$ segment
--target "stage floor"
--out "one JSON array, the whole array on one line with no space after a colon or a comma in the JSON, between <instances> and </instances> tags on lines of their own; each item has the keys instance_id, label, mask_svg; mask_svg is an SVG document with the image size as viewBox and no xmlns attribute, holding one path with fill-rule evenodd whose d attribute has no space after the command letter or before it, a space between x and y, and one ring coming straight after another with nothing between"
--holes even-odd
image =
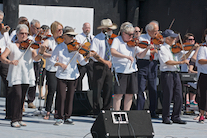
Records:
<instances>
[{"instance_id":1,"label":"stage floor","mask_svg":"<svg viewBox=\"0 0 207 138\"><path fill-rule=\"evenodd\" d=\"M64 124L60 126L54 126L53 124L55 121L53 116L50 117L50 120L43 120L42 116L34 116L34 112L39 110L35 109L31 109L27 108L27 103L25 103L25 107L26 111L24 113L23 120L27 125L27 127L16 128L12 128L10 125L10 121L4 119L5 115L4 107L5 103L5 98L0 97L0 137L3 138L59 138L92 138L92 137L90 133L90 129L93 124L95 120L94 118L87 116L74 116L70 117L74 120L75 125L68 125ZM197 123L197 121L192 119L197 115L182 115L181 118L186 121L187 121L187 124L185 125L174 124L170 125L163 124L160 122L162 122L161 118L159 119L152 119L152 123L155 135L154 138L206 138L207 136L207 121L205 124L201 124ZM36 100L34 103L37 107L39 105L39 101ZM44 101L45 100L42 100L42 105ZM198 113L197 110L196 113Z\"/></svg>"}]
</instances>

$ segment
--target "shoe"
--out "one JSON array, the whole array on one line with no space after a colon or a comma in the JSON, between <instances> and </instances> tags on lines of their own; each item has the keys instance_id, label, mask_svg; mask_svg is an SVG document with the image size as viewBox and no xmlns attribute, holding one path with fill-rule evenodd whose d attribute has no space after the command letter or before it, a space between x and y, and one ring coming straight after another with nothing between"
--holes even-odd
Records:
<instances>
[{"instance_id":1,"label":"shoe","mask_svg":"<svg viewBox=\"0 0 207 138\"><path fill-rule=\"evenodd\" d=\"M50 118L50 114L47 113L44 117L43 119L45 120L49 120Z\"/></svg>"},{"instance_id":2,"label":"shoe","mask_svg":"<svg viewBox=\"0 0 207 138\"><path fill-rule=\"evenodd\" d=\"M61 119L57 119L55 123L54 124L54 125L59 126L63 124L63 120Z\"/></svg>"},{"instance_id":3,"label":"shoe","mask_svg":"<svg viewBox=\"0 0 207 138\"><path fill-rule=\"evenodd\" d=\"M28 108L32 108L35 109L36 107L32 102L30 103L28 103Z\"/></svg>"},{"instance_id":4,"label":"shoe","mask_svg":"<svg viewBox=\"0 0 207 138\"><path fill-rule=\"evenodd\" d=\"M20 121L18 122L20 126L27 126L24 122Z\"/></svg>"},{"instance_id":5,"label":"shoe","mask_svg":"<svg viewBox=\"0 0 207 138\"><path fill-rule=\"evenodd\" d=\"M168 119L164 120L163 119L162 123L167 124L172 124L172 122Z\"/></svg>"},{"instance_id":6,"label":"shoe","mask_svg":"<svg viewBox=\"0 0 207 138\"><path fill-rule=\"evenodd\" d=\"M155 119L159 119L159 115L155 114L150 116L152 117L150 118Z\"/></svg>"},{"instance_id":7,"label":"shoe","mask_svg":"<svg viewBox=\"0 0 207 138\"><path fill-rule=\"evenodd\" d=\"M186 107L190 107L190 102L188 101L186 101Z\"/></svg>"},{"instance_id":8,"label":"shoe","mask_svg":"<svg viewBox=\"0 0 207 138\"><path fill-rule=\"evenodd\" d=\"M69 118L65 120L64 119L64 124L69 124L74 125L73 121L71 121L73 120Z\"/></svg>"},{"instance_id":9,"label":"shoe","mask_svg":"<svg viewBox=\"0 0 207 138\"><path fill-rule=\"evenodd\" d=\"M204 120L205 120L204 116L200 116L198 123L204 124Z\"/></svg>"},{"instance_id":10,"label":"shoe","mask_svg":"<svg viewBox=\"0 0 207 138\"><path fill-rule=\"evenodd\" d=\"M183 124L187 124L186 121L184 121L180 119L176 120L171 120L174 122L172 123Z\"/></svg>"},{"instance_id":11,"label":"shoe","mask_svg":"<svg viewBox=\"0 0 207 138\"><path fill-rule=\"evenodd\" d=\"M195 101L189 103L192 105L196 105L194 106L198 105Z\"/></svg>"},{"instance_id":12,"label":"shoe","mask_svg":"<svg viewBox=\"0 0 207 138\"><path fill-rule=\"evenodd\" d=\"M17 128L21 127L19 123L17 122L13 122L12 124L11 122L11 127L16 127Z\"/></svg>"}]
</instances>

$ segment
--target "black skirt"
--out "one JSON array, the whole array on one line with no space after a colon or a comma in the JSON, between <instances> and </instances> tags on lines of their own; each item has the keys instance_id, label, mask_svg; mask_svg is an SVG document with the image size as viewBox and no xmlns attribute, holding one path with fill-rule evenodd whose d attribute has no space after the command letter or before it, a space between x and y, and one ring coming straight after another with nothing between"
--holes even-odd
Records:
<instances>
[{"instance_id":1,"label":"black skirt","mask_svg":"<svg viewBox=\"0 0 207 138\"><path fill-rule=\"evenodd\" d=\"M138 73L136 72L134 72L130 74L125 74L119 73L117 74L119 83L120 83L120 87L119 85L118 87L117 80L114 87L114 94L137 94L138 92Z\"/></svg>"}]
</instances>

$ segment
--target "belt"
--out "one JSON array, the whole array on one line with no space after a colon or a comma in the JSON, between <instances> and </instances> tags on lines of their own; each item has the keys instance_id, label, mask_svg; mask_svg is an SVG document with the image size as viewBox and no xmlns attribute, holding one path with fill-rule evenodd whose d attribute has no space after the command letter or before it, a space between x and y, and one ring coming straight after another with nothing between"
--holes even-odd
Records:
<instances>
[{"instance_id":1,"label":"belt","mask_svg":"<svg viewBox=\"0 0 207 138\"><path fill-rule=\"evenodd\" d=\"M180 73L177 71L164 71L161 73Z\"/></svg>"}]
</instances>

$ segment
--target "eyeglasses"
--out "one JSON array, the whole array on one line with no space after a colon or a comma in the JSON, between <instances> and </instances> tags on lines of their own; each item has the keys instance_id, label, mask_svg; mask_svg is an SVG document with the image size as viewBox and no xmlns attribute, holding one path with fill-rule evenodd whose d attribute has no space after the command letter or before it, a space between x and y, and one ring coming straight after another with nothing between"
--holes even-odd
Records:
<instances>
[{"instance_id":1,"label":"eyeglasses","mask_svg":"<svg viewBox=\"0 0 207 138\"><path fill-rule=\"evenodd\" d=\"M25 35L23 34L28 35L28 33L27 33L20 33L21 35Z\"/></svg>"},{"instance_id":2,"label":"eyeglasses","mask_svg":"<svg viewBox=\"0 0 207 138\"><path fill-rule=\"evenodd\" d=\"M58 31L62 31L62 29L58 29L57 31L60 32Z\"/></svg>"},{"instance_id":3,"label":"eyeglasses","mask_svg":"<svg viewBox=\"0 0 207 138\"><path fill-rule=\"evenodd\" d=\"M69 36L67 37L75 37L75 35L66 34Z\"/></svg>"},{"instance_id":4,"label":"eyeglasses","mask_svg":"<svg viewBox=\"0 0 207 138\"><path fill-rule=\"evenodd\" d=\"M131 34L125 33L131 37L132 36L134 36L134 34Z\"/></svg>"},{"instance_id":5,"label":"eyeglasses","mask_svg":"<svg viewBox=\"0 0 207 138\"><path fill-rule=\"evenodd\" d=\"M190 41L196 40L194 39L187 39Z\"/></svg>"},{"instance_id":6,"label":"eyeglasses","mask_svg":"<svg viewBox=\"0 0 207 138\"><path fill-rule=\"evenodd\" d=\"M135 31L135 33L142 32L140 31Z\"/></svg>"},{"instance_id":7,"label":"eyeglasses","mask_svg":"<svg viewBox=\"0 0 207 138\"><path fill-rule=\"evenodd\" d=\"M41 27L37 28L39 27L33 26L34 28L38 30L42 28Z\"/></svg>"}]
</instances>

